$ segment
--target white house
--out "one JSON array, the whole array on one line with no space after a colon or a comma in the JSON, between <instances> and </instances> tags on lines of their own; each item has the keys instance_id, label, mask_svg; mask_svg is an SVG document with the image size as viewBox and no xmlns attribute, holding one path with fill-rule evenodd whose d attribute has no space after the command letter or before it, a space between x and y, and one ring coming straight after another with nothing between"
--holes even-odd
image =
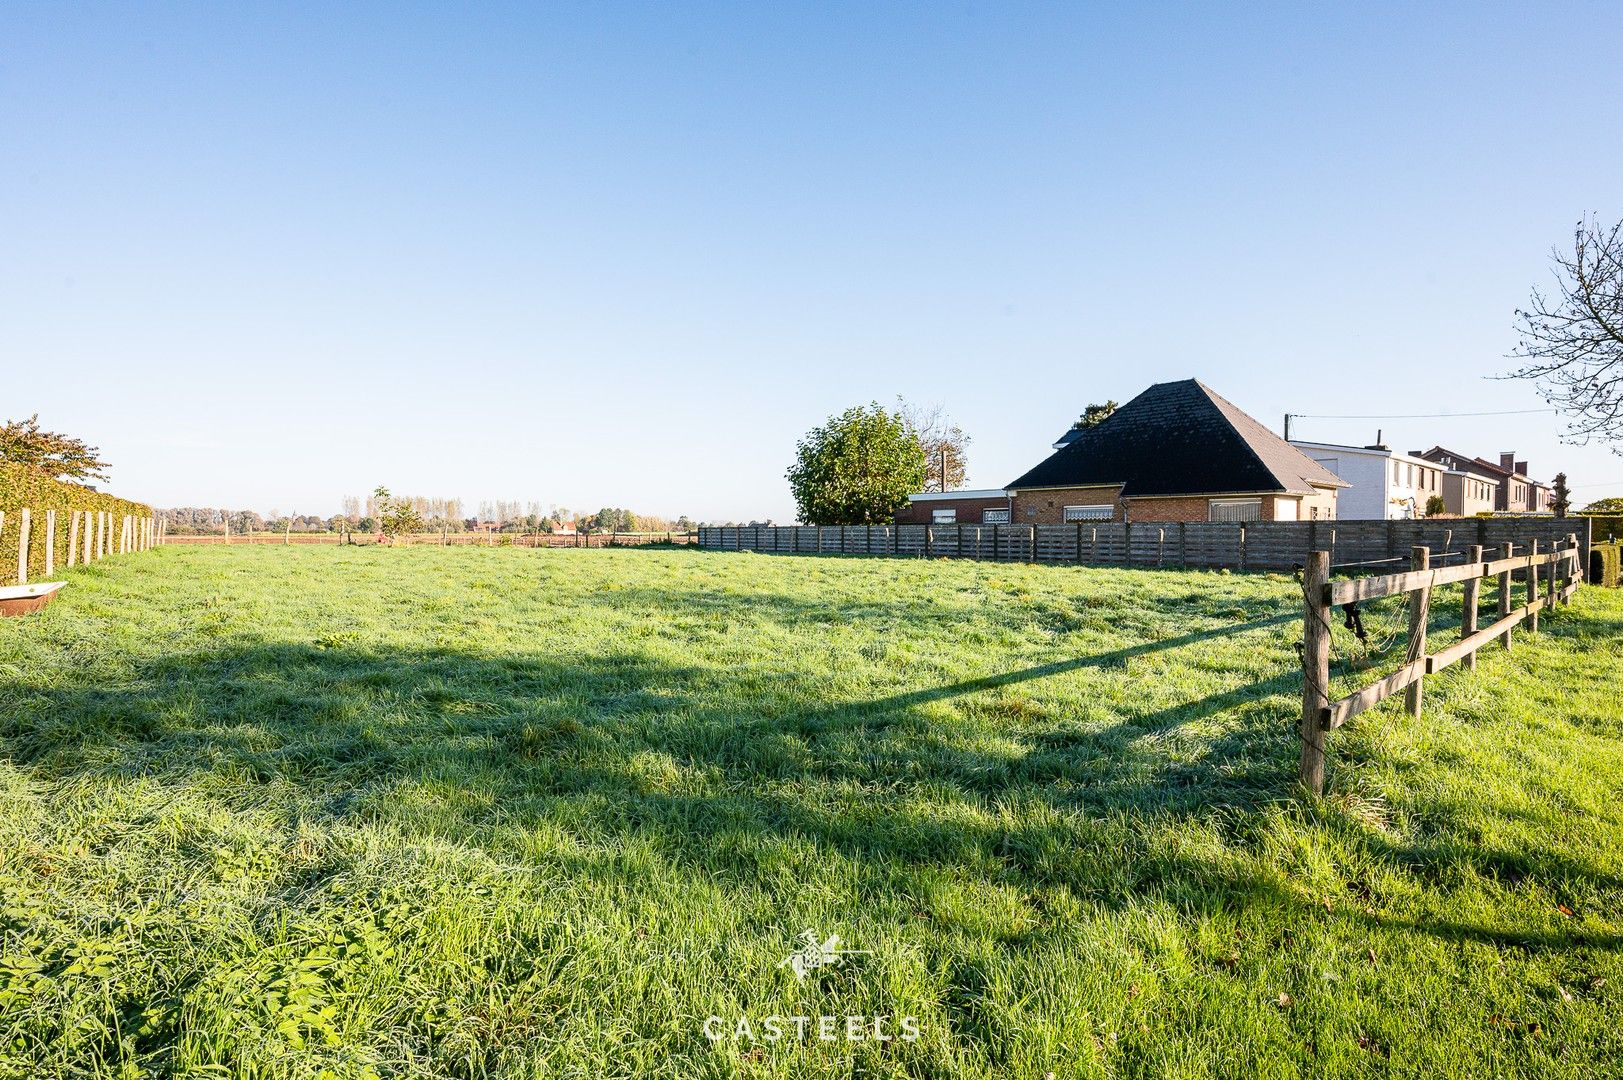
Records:
<instances>
[{"instance_id":1,"label":"white house","mask_svg":"<svg viewBox=\"0 0 1623 1080\"><path fill-rule=\"evenodd\" d=\"M1445 494L1443 476L1447 470L1438 463L1413 455L1394 451L1382 444L1358 447L1291 439L1291 444L1351 486L1339 494L1338 515L1342 520L1366 520L1409 519L1423 517L1428 499Z\"/></svg>"}]
</instances>

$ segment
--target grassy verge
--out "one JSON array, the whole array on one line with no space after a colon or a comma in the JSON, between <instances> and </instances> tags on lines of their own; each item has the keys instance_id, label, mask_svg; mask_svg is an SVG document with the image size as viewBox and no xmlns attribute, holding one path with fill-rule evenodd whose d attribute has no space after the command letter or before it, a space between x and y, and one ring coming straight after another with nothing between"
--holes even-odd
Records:
<instances>
[{"instance_id":1,"label":"grassy verge","mask_svg":"<svg viewBox=\"0 0 1623 1080\"><path fill-rule=\"evenodd\" d=\"M431 1076L1595 1076L1623 1061L1623 748L1619 696L1623 595L1589 589L1516 647L1430 681L1421 722L1388 704L1332 736L1330 795L1311 807L1293 799L1300 593L1290 578L693 552L242 547L164 549L79 570L48 612L0 626L0 1075ZM800 979L783 963L807 928L863 951ZM766 1041L764 1017L838 1016L838 1038ZM916 1017L918 1039L847 1039L846 1016Z\"/></svg>"}]
</instances>

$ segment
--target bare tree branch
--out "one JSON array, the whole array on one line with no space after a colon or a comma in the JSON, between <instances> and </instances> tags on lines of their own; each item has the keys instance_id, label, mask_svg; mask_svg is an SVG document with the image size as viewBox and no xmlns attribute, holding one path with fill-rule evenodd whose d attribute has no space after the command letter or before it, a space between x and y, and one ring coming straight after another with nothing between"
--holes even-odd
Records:
<instances>
[{"instance_id":1,"label":"bare tree branch","mask_svg":"<svg viewBox=\"0 0 1623 1080\"><path fill-rule=\"evenodd\" d=\"M1548 294L1534 287L1528 308L1515 311L1520 342L1510 356L1526 362L1503 377L1533 380L1543 399L1566 416L1568 423L1563 440L1572 443L1604 442L1623 455L1623 221L1606 229L1593 215L1576 223L1572 252L1551 251L1557 292Z\"/></svg>"}]
</instances>

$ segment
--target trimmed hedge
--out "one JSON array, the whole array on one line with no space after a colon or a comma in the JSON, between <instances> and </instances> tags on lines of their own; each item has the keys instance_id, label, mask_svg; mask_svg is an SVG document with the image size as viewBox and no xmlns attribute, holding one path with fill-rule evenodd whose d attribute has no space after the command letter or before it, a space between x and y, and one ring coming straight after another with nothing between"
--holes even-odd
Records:
<instances>
[{"instance_id":1,"label":"trimmed hedge","mask_svg":"<svg viewBox=\"0 0 1623 1080\"><path fill-rule=\"evenodd\" d=\"M1592 540L1597 543L1604 541L1609 537L1617 537L1623 540L1623 515L1574 515L1574 517L1585 518L1591 522L1592 528Z\"/></svg>"},{"instance_id":2,"label":"trimmed hedge","mask_svg":"<svg viewBox=\"0 0 1623 1080\"><path fill-rule=\"evenodd\" d=\"M1593 544L1591 548L1588 583L1610 588L1618 588L1623 574L1623 542Z\"/></svg>"},{"instance_id":3,"label":"trimmed hedge","mask_svg":"<svg viewBox=\"0 0 1623 1080\"><path fill-rule=\"evenodd\" d=\"M57 481L26 467L0 462L0 511L4 511L5 519L0 528L0 585L16 584L21 509L28 508L32 515L29 567L29 581L44 579L45 510L58 510L55 540L55 565L59 572L65 565L68 549L71 515L73 510L106 511L113 514L116 543L118 522L125 514L148 518L154 512L148 506L101 493L81 485Z\"/></svg>"}]
</instances>

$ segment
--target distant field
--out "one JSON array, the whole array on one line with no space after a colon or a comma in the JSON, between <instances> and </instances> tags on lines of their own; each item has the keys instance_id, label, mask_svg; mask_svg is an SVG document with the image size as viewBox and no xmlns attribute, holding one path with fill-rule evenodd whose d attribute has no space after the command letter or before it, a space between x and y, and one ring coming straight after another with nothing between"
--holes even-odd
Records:
<instances>
[{"instance_id":1,"label":"distant field","mask_svg":"<svg viewBox=\"0 0 1623 1080\"><path fill-rule=\"evenodd\" d=\"M175 546L79 569L51 609L0 626L0 1076L529 1077L574 1076L1604 1076L1623 1058L1623 593L1586 589L1533 636L1428 682L1422 721L1382 706L1331 739L1330 795L1311 807L1294 798L1300 590L1290 577L647 550L643 551ZM799 978L785 962L806 929L858 952ZM809 1038L764 1039L766 1017L814 1017ZM878 1017L890 1041L847 1038L845 1017Z\"/></svg>"}]
</instances>

